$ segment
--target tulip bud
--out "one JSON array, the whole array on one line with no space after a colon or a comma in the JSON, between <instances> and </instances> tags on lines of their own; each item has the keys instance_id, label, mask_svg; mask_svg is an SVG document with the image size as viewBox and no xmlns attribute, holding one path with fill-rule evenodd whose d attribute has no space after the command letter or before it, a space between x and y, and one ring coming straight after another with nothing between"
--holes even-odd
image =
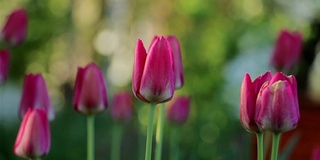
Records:
<instances>
[{"instance_id":1,"label":"tulip bud","mask_svg":"<svg viewBox=\"0 0 320 160\"><path fill-rule=\"evenodd\" d=\"M137 98L143 101L150 103L162 103L170 100L174 94L175 86L175 76L174 72L173 63L172 53L169 42L163 37L156 37L150 47L148 55L145 49L141 40L138 40L135 53L134 67L133 71L132 86L133 92Z\"/></svg>"},{"instance_id":2,"label":"tulip bud","mask_svg":"<svg viewBox=\"0 0 320 160\"><path fill-rule=\"evenodd\" d=\"M113 98L113 102L111 107L110 110L111 117L113 120L120 121L130 121L133 115L133 100L131 94L128 92L119 92L115 94Z\"/></svg>"},{"instance_id":3,"label":"tulip bud","mask_svg":"<svg viewBox=\"0 0 320 160\"><path fill-rule=\"evenodd\" d=\"M182 124L186 122L188 118L189 114L191 100L190 97L186 96L177 96L179 97L175 97L169 105L168 108L167 114L167 118L171 123L178 124Z\"/></svg>"},{"instance_id":4,"label":"tulip bud","mask_svg":"<svg viewBox=\"0 0 320 160\"><path fill-rule=\"evenodd\" d=\"M291 70L293 67L298 61L300 57L302 49L302 37L301 33L297 32L290 32L287 30L282 30L279 34L278 38L275 45L273 53L271 59L271 65L275 67L278 71L282 71Z\"/></svg>"},{"instance_id":5,"label":"tulip bud","mask_svg":"<svg viewBox=\"0 0 320 160\"><path fill-rule=\"evenodd\" d=\"M268 83L262 86L258 95L256 104L257 108L255 116L255 121L259 128L263 130L270 131L277 133L285 132L296 128L300 117L298 101L297 86L296 80L294 76L287 76L279 72L277 72Z\"/></svg>"},{"instance_id":6,"label":"tulip bud","mask_svg":"<svg viewBox=\"0 0 320 160\"><path fill-rule=\"evenodd\" d=\"M4 40L8 43L12 45L16 45L22 43L25 38L27 27L28 20L26 11L23 9L18 9L14 11L9 15L9 16L0 34L0 41Z\"/></svg>"},{"instance_id":7,"label":"tulip bud","mask_svg":"<svg viewBox=\"0 0 320 160\"><path fill-rule=\"evenodd\" d=\"M23 87L22 96L20 103L19 112L20 119L21 117L22 119L26 112L29 108L33 109L34 108L42 109L46 111L49 119L52 120L55 118L55 112L52 106L48 93L46 84L41 74L30 74L25 76Z\"/></svg>"},{"instance_id":8,"label":"tulip bud","mask_svg":"<svg viewBox=\"0 0 320 160\"><path fill-rule=\"evenodd\" d=\"M3 49L5 50L0 50L0 84L3 84L6 80L8 75L9 67L10 55L10 51L7 49Z\"/></svg>"},{"instance_id":9,"label":"tulip bud","mask_svg":"<svg viewBox=\"0 0 320 160\"><path fill-rule=\"evenodd\" d=\"M95 114L99 113L103 111L107 108L107 92L104 78L102 73L98 66L93 63L89 63L85 68L78 68L74 91L73 105L75 110L81 113L86 114Z\"/></svg>"},{"instance_id":10,"label":"tulip bud","mask_svg":"<svg viewBox=\"0 0 320 160\"><path fill-rule=\"evenodd\" d=\"M173 36L169 36L167 39L170 44L172 50L174 63L175 79L175 88L178 89L182 87L184 83L183 67L181 54L179 41L178 40L177 38Z\"/></svg>"},{"instance_id":11,"label":"tulip bud","mask_svg":"<svg viewBox=\"0 0 320 160\"><path fill-rule=\"evenodd\" d=\"M25 114L22 121L14 146L14 152L17 156L30 159L39 158L44 156L48 154L50 147L50 128L46 112L44 110L35 108L36 109L31 109L29 108Z\"/></svg>"}]
</instances>

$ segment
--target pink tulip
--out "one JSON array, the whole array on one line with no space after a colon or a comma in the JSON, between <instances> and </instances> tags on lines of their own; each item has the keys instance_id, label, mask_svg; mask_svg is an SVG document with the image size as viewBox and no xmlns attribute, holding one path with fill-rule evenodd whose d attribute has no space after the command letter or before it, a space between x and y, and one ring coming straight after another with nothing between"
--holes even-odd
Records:
<instances>
[{"instance_id":1,"label":"pink tulip","mask_svg":"<svg viewBox=\"0 0 320 160\"><path fill-rule=\"evenodd\" d=\"M172 98L175 88L175 76L174 72L173 63L172 53L169 42L163 37L156 37L150 47L148 55L145 49L141 40L138 40L135 53L134 68L133 72L132 85L133 92L137 98L143 101L151 103L160 103L168 101Z\"/></svg>"},{"instance_id":2,"label":"pink tulip","mask_svg":"<svg viewBox=\"0 0 320 160\"><path fill-rule=\"evenodd\" d=\"M186 96L179 96L175 98L174 98L170 104L168 108L167 114L167 118L171 123L178 124L182 124L186 122L188 118L189 114L191 100L190 97Z\"/></svg>"},{"instance_id":3,"label":"pink tulip","mask_svg":"<svg viewBox=\"0 0 320 160\"><path fill-rule=\"evenodd\" d=\"M96 64L92 63L90 63L84 68L78 68L78 71L75 84L74 92L73 105L75 110L81 113L86 114L96 114L101 112L105 110L107 107L108 102L107 101L107 92L105 82L103 75L103 74L100 69Z\"/></svg>"},{"instance_id":4,"label":"pink tulip","mask_svg":"<svg viewBox=\"0 0 320 160\"><path fill-rule=\"evenodd\" d=\"M172 36L168 36L168 38L167 39L170 44L172 50L174 62L174 66L175 76L176 77L175 82L175 88L178 89L182 87L184 83L183 67L181 54L179 41L178 40L176 37Z\"/></svg>"},{"instance_id":5,"label":"pink tulip","mask_svg":"<svg viewBox=\"0 0 320 160\"><path fill-rule=\"evenodd\" d=\"M279 72L277 72L268 83L264 84L261 88L257 98L256 106L255 121L259 128L266 131L271 131L275 133L279 133L288 131L296 128L300 117L298 101L297 83L295 78L293 75L287 76Z\"/></svg>"},{"instance_id":6,"label":"pink tulip","mask_svg":"<svg viewBox=\"0 0 320 160\"><path fill-rule=\"evenodd\" d=\"M14 11L9 15L9 16L0 34L0 41L4 40L8 42L8 43L12 45L16 45L22 42L25 38L26 33L28 20L26 11L23 9L18 9Z\"/></svg>"},{"instance_id":7,"label":"pink tulip","mask_svg":"<svg viewBox=\"0 0 320 160\"><path fill-rule=\"evenodd\" d=\"M320 160L320 147L316 147L313 151L312 156L312 160Z\"/></svg>"},{"instance_id":8,"label":"pink tulip","mask_svg":"<svg viewBox=\"0 0 320 160\"><path fill-rule=\"evenodd\" d=\"M282 30L279 34L278 38L274 47L273 56L272 54L271 61L271 65L273 66L280 71L284 71L291 70L293 67L299 60L301 54L302 48L302 36L300 32L290 32L287 30Z\"/></svg>"},{"instance_id":9,"label":"pink tulip","mask_svg":"<svg viewBox=\"0 0 320 160\"><path fill-rule=\"evenodd\" d=\"M22 121L14 146L14 153L18 156L31 159L38 158L42 157L48 154L50 147L50 128L46 112L44 110L35 108L36 109L31 109L29 108L25 114Z\"/></svg>"},{"instance_id":10,"label":"pink tulip","mask_svg":"<svg viewBox=\"0 0 320 160\"><path fill-rule=\"evenodd\" d=\"M265 74L260 76L257 78L252 82L251 78L249 74L245 74L242 84L241 88L240 103L240 120L242 125L246 130L257 133L260 132L260 131L257 125L254 120L254 117L257 109L256 104L257 97L260 89L261 87L262 86L270 80L272 76L271 72L266 72Z\"/></svg>"},{"instance_id":11,"label":"pink tulip","mask_svg":"<svg viewBox=\"0 0 320 160\"><path fill-rule=\"evenodd\" d=\"M24 118L23 117L29 108L33 109L34 108L42 109L46 111L48 116L50 120L53 120L55 116L55 112L52 106L48 93L46 84L41 74L30 74L25 76L22 94L22 97L20 103L19 114L20 118Z\"/></svg>"},{"instance_id":12,"label":"pink tulip","mask_svg":"<svg viewBox=\"0 0 320 160\"><path fill-rule=\"evenodd\" d=\"M10 53L9 49L3 49L5 50L0 50L0 84L3 84L6 80L8 75L9 67Z\"/></svg>"},{"instance_id":13,"label":"pink tulip","mask_svg":"<svg viewBox=\"0 0 320 160\"><path fill-rule=\"evenodd\" d=\"M126 92L122 91L124 92L119 92L114 95L112 105L110 109L111 118L114 120L119 121L130 121L133 115L133 102L132 95L128 92Z\"/></svg>"}]
</instances>

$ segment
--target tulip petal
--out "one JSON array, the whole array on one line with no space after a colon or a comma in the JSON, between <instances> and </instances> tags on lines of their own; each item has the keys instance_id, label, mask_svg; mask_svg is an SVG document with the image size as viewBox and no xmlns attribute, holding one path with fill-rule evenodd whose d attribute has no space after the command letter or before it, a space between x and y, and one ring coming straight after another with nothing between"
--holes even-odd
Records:
<instances>
[{"instance_id":1,"label":"tulip petal","mask_svg":"<svg viewBox=\"0 0 320 160\"><path fill-rule=\"evenodd\" d=\"M270 81L272 77L272 73L269 71L264 74L260 76L254 80L253 84L255 91L256 94L258 94L258 91L259 93L261 87Z\"/></svg>"},{"instance_id":2,"label":"tulip petal","mask_svg":"<svg viewBox=\"0 0 320 160\"><path fill-rule=\"evenodd\" d=\"M182 87L184 83L183 69L182 60L181 54L179 41L178 41L176 37L172 36L168 36L168 38L167 39L170 44L172 50L174 63L174 69L176 78L175 83L175 88L178 89Z\"/></svg>"},{"instance_id":3,"label":"tulip petal","mask_svg":"<svg viewBox=\"0 0 320 160\"><path fill-rule=\"evenodd\" d=\"M4 50L0 50L0 84L3 84L6 80L8 75L9 69L10 53L9 49L2 49Z\"/></svg>"}]
</instances>

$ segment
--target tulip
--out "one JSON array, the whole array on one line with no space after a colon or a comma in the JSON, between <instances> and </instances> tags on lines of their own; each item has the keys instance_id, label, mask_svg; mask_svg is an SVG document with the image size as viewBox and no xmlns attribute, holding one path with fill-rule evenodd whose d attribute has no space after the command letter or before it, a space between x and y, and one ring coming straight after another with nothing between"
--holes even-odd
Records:
<instances>
[{"instance_id":1,"label":"tulip","mask_svg":"<svg viewBox=\"0 0 320 160\"><path fill-rule=\"evenodd\" d=\"M113 98L113 103L110 109L111 118L114 120L121 121L128 121L132 118L133 112L133 100L131 94L128 92L119 92L115 94Z\"/></svg>"},{"instance_id":2,"label":"tulip","mask_svg":"<svg viewBox=\"0 0 320 160\"><path fill-rule=\"evenodd\" d=\"M178 89L182 87L184 83L183 67L181 54L179 41L178 40L176 37L172 36L168 36L167 39L170 44L172 50L174 63L175 79L175 88Z\"/></svg>"},{"instance_id":3,"label":"tulip","mask_svg":"<svg viewBox=\"0 0 320 160\"><path fill-rule=\"evenodd\" d=\"M138 40L135 52L134 65L132 84L133 93L134 93L136 97L145 102L152 103L162 103L170 100L174 94L175 86L175 80L174 67L172 53L170 45L168 41L162 36L157 38L156 36L150 47L148 55L140 39Z\"/></svg>"},{"instance_id":4,"label":"tulip","mask_svg":"<svg viewBox=\"0 0 320 160\"><path fill-rule=\"evenodd\" d=\"M9 68L10 52L8 49L3 49L5 50L0 50L0 84L2 84L6 81L8 74Z\"/></svg>"},{"instance_id":5,"label":"tulip","mask_svg":"<svg viewBox=\"0 0 320 160\"><path fill-rule=\"evenodd\" d=\"M313 151L312 156L312 160L320 160L320 147L316 147Z\"/></svg>"},{"instance_id":6,"label":"tulip","mask_svg":"<svg viewBox=\"0 0 320 160\"><path fill-rule=\"evenodd\" d=\"M167 112L167 118L171 123L178 124L182 124L186 122L188 118L189 114L190 106L190 101L191 103L190 97L186 96L179 96L175 98L174 98L170 105L169 106Z\"/></svg>"},{"instance_id":7,"label":"tulip","mask_svg":"<svg viewBox=\"0 0 320 160\"><path fill-rule=\"evenodd\" d=\"M299 60L301 54L302 48L302 36L300 32L291 32L287 30L282 30L279 34L278 38L275 45L273 53L271 59L271 65L275 67L279 71L290 71L293 67Z\"/></svg>"},{"instance_id":8,"label":"tulip","mask_svg":"<svg viewBox=\"0 0 320 160\"><path fill-rule=\"evenodd\" d=\"M14 146L14 152L17 156L30 159L39 158L44 156L48 154L50 147L50 128L46 112L42 109L35 108L33 109L29 108L25 114L22 121L16 140Z\"/></svg>"},{"instance_id":9,"label":"tulip","mask_svg":"<svg viewBox=\"0 0 320 160\"><path fill-rule=\"evenodd\" d=\"M73 103L74 109L79 112L87 115L99 113L103 111L107 108L107 92L105 82L103 75L101 71L97 65L93 63L89 63L85 68L78 68L78 70L75 85Z\"/></svg>"},{"instance_id":10,"label":"tulip","mask_svg":"<svg viewBox=\"0 0 320 160\"><path fill-rule=\"evenodd\" d=\"M10 14L1 32L0 33L0 41L4 40L10 44L12 45L16 45L22 42L25 38L27 27L28 20L26 11L23 9L17 9Z\"/></svg>"},{"instance_id":11,"label":"tulip","mask_svg":"<svg viewBox=\"0 0 320 160\"><path fill-rule=\"evenodd\" d=\"M34 108L42 109L46 111L48 116L49 120L53 120L55 117L55 112L52 106L48 93L46 84L41 74L29 74L25 76L23 88L21 102L20 100L19 114L20 118L24 118L23 117L29 108L33 109Z\"/></svg>"}]
</instances>

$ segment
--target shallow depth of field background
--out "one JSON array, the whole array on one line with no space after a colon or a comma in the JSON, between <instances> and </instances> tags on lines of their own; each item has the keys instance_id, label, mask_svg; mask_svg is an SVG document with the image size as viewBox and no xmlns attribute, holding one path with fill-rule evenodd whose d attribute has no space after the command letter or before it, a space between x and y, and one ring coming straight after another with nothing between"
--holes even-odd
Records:
<instances>
[{"instance_id":1,"label":"shallow depth of field background","mask_svg":"<svg viewBox=\"0 0 320 160\"><path fill-rule=\"evenodd\" d=\"M239 121L239 98L240 86L243 76L247 71L254 78L268 70L273 70L269 65L269 58L278 33L282 28L302 31L304 39L308 39L311 34L310 24L320 16L320 1L316 0L162 0L25 0L0 0L0 25L2 27L8 13L17 8L22 7L27 10L29 20L27 38L23 44L12 49L9 78L6 84L0 87L0 160L19 160L13 153L13 147L20 123L17 112L19 104L24 75L28 73L42 73L46 81L52 102L56 111L56 119L51 122L52 143L49 155L43 160L84 160L86 156L86 117L73 111L72 104L73 87L77 68L93 61L99 65L105 74L107 85L109 104L111 104L113 94L119 90L131 90L131 79L134 51L135 46L138 38L142 39L147 49L154 35L175 35L179 40L181 45L184 68L185 84L183 88L175 92L176 95L182 94L192 96L190 116L186 124L180 127L181 133L181 140L180 147L182 159L190 160L207 159L214 160L243 159L247 160L250 156L251 134L244 130ZM121 150L121 158L125 160L138 159L144 159L145 139L148 110L149 106L135 98L135 110L134 117L131 122L124 124L124 131ZM111 133L114 123L110 118L108 109L104 112L96 116L96 122L95 155L97 160L109 159L111 147ZM163 154L163 159L168 159L169 136L171 125L166 123L164 135Z\"/></svg>"}]
</instances>

